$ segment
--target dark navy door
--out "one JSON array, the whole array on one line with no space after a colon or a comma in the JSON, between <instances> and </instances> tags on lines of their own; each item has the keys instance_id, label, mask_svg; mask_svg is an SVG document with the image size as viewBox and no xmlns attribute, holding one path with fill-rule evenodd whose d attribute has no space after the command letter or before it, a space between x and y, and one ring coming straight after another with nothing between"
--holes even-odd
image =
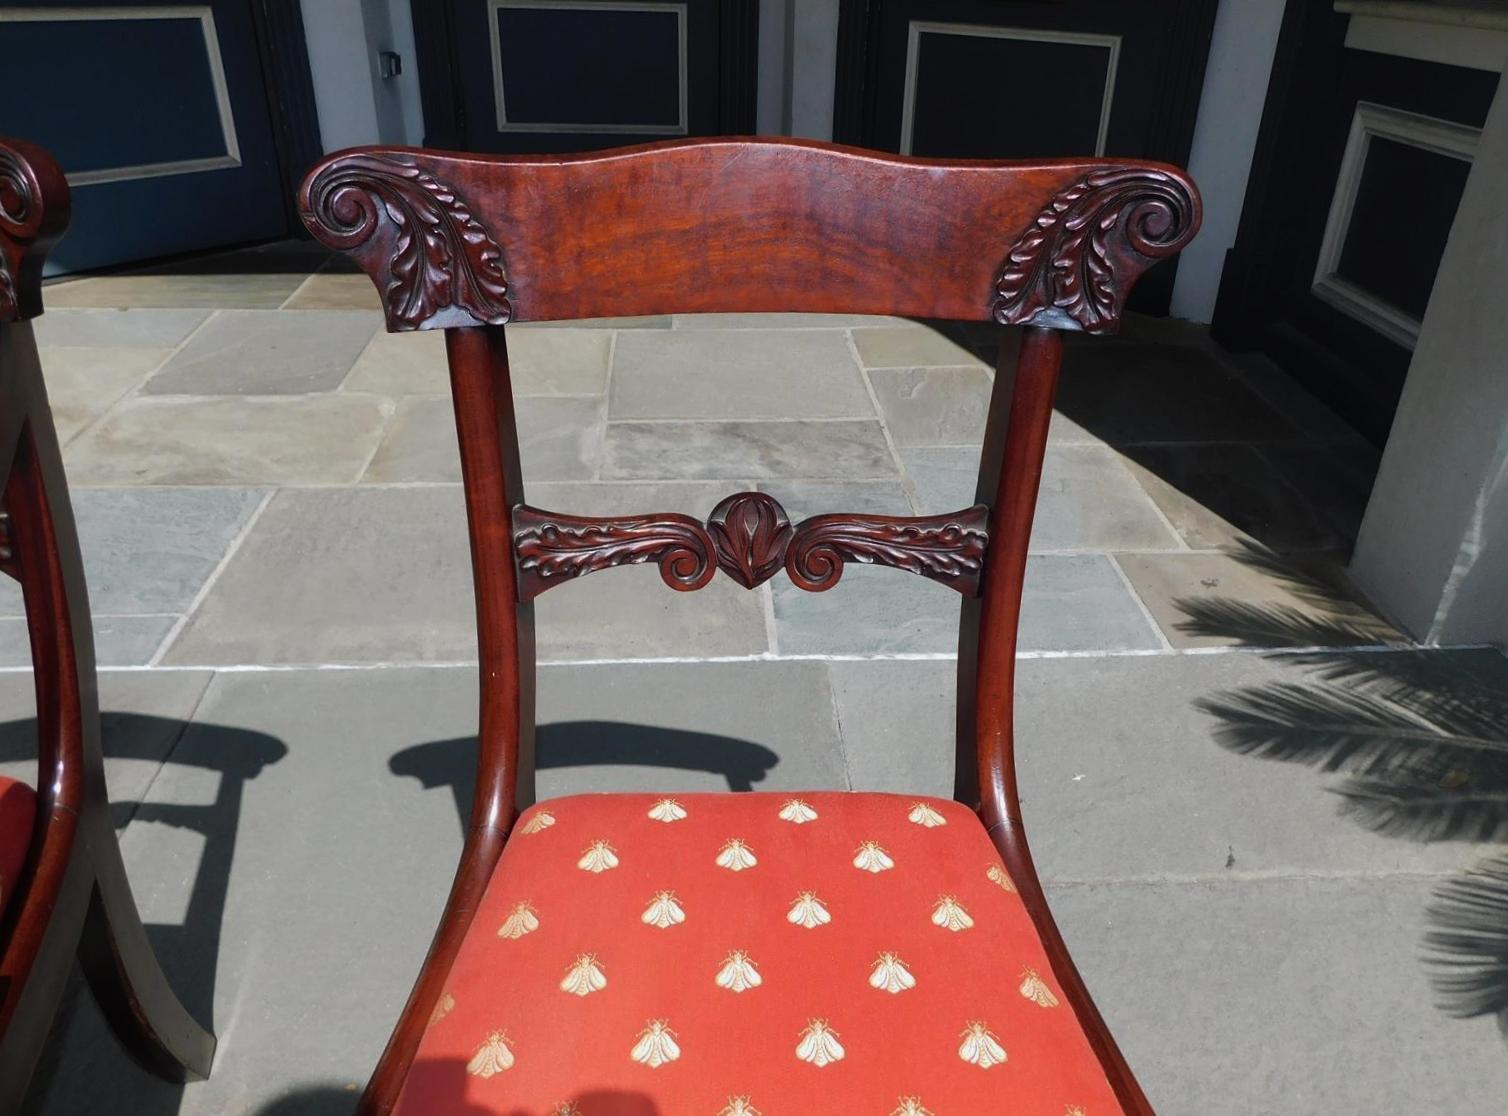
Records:
<instances>
[{"instance_id":1,"label":"dark navy door","mask_svg":"<svg viewBox=\"0 0 1508 1116\"><path fill-rule=\"evenodd\" d=\"M0 132L42 144L56 155L74 191L71 229L51 257L50 272L65 272L281 236L288 231L267 98L249 0L211 0L200 4L90 3L77 0L0 0L0 54L5 60L5 96L0 99Z\"/></svg>"},{"instance_id":2,"label":"dark navy door","mask_svg":"<svg viewBox=\"0 0 1508 1116\"><path fill-rule=\"evenodd\" d=\"M575 151L690 136L753 131L758 5L744 0L412 0L421 84L425 91L426 138L430 145L499 152Z\"/></svg>"}]
</instances>

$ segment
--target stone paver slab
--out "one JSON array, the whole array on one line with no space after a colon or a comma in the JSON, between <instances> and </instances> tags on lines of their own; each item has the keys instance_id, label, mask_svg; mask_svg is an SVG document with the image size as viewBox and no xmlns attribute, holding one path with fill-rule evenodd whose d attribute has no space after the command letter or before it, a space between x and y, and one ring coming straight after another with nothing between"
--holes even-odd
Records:
<instances>
[{"instance_id":1,"label":"stone paver slab","mask_svg":"<svg viewBox=\"0 0 1508 1116\"><path fill-rule=\"evenodd\" d=\"M99 616L180 613L185 610L266 494L256 489L92 489L75 487L72 496L92 610ZM8 580L0 583L0 615L24 616L18 585Z\"/></svg>"},{"instance_id":2,"label":"stone paver slab","mask_svg":"<svg viewBox=\"0 0 1508 1116\"><path fill-rule=\"evenodd\" d=\"M878 421L778 421L770 422L611 422L607 428L602 476L607 479L707 479L718 478L763 480L784 477L812 479L872 479L896 476L897 470Z\"/></svg>"},{"instance_id":3,"label":"stone paver slab","mask_svg":"<svg viewBox=\"0 0 1508 1116\"><path fill-rule=\"evenodd\" d=\"M212 587L184 632L167 653L166 662L181 664L408 662L474 660L476 653L472 586L461 489L457 486L285 490L276 495Z\"/></svg>"},{"instance_id":4,"label":"stone paver slab","mask_svg":"<svg viewBox=\"0 0 1508 1116\"><path fill-rule=\"evenodd\" d=\"M598 397L539 397L517 399L516 412L524 478L544 481L588 479L595 474L602 436L602 400ZM363 478L367 483L416 482L461 482L461 472L453 405L450 398L402 398L385 437Z\"/></svg>"},{"instance_id":5,"label":"stone paver slab","mask_svg":"<svg viewBox=\"0 0 1508 1116\"><path fill-rule=\"evenodd\" d=\"M70 444L66 457L71 481L77 484L150 485L344 484L356 481L375 448L392 406L386 400L355 396L312 396L294 399L222 398L135 398L126 401Z\"/></svg>"},{"instance_id":6,"label":"stone paver slab","mask_svg":"<svg viewBox=\"0 0 1508 1116\"><path fill-rule=\"evenodd\" d=\"M883 416L897 446L978 445L982 439L992 386L988 374L980 367L876 369L868 372Z\"/></svg>"},{"instance_id":7,"label":"stone paver slab","mask_svg":"<svg viewBox=\"0 0 1508 1116\"><path fill-rule=\"evenodd\" d=\"M115 309L54 307L49 286L46 296L47 312L32 322L38 345L43 347L174 348L183 342L208 316L210 311L202 309Z\"/></svg>"},{"instance_id":8,"label":"stone paver slab","mask_svg":"<svg viewBox=\"0 0 1508 1116\"><path fill-rule=\"evenodd\" d=\"M366 311L332 310L296 314L228 309L215 315L148 381L143 390L149 394L226 395L292 394L335 390L380 326L379 316Z\"/></svg>"},{"instance_id":9,"label":"stone paver slab","mask_svg":"<svg viewBox=\"0 0 1508 1116\"><path fill-rule=\"evenodd\" d=\"M829 330L769 330L758 333L758 344L748 344L750 334L736 331L694 330L669 332L639 331L620 334L614 352L609 414L610 419L693 419L870 418L875 412L843 333Z\"/></svg>"}]
</instances>

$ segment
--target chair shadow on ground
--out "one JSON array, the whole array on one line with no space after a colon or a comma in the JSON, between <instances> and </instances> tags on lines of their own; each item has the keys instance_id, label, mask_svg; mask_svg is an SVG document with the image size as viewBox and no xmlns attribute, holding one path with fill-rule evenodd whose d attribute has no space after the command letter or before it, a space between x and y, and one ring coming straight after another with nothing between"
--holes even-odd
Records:
<instances>
[{"instance_id":1,"label":"chair shadow on ground","mask_svg":"<svg viewBox=\"0 0 1508 1116\"><path fill-rule=\"evenodd\" d=\"M148 821L189 830L203 839L201 849L180 925L146 924L147 934L170 982L191 1015L213 1031L216 978L224 912L246 782L287 754L286 744L271 735L240 728L137 714L108 712L102 715L102 741L106 761L139 760L165 765L187 765L219 775L214 799L193 804L112 799L110 811L118 833L131 821ZM76 966L48 1044L33 1079L25 1110L127 1112L132 1116L176 1116L184 1087L157 1079L132 1061L115 1043ZM36 721L28 717L0 724L0 762L13 763L36 759ZM89 1084L59 1066L90 1064ZM143 794L157 777L142 778L138 792ZM65 1100L49 1099L59 1089L67 1093ZM138 902L146 881L137 879ZM118 1090L108 1098L102 1094L108 1089Z\"/></svg>"},{"instance_id":2,"label":"chair shadow on ground","mask_svg":"<svg viewBox=\"0 0 1508 1116\"><path fill-rule=\"evenodd\" d=\"M779 762L779 755L764 745L732 737L631 723L604 721L571 721L539 725L536 734L536 766L540 770L602 765L626 765L706 772L722 776L733 792L751 791ZM392 755L388 766L395 775L415 777L426 790L450 786L462 825L469 816L479 741L473 736L427 742L404 749Z\"/></svg>"},{"instance_id":3,"label":"chair shadow on ground","mask_svg":"<svg viewBox=\"0 0 1508 1116\"><path fill-rule=\"evenodd\" d=\"M1280 660L1303 674L1299 679L1246 687L1198 701L1199 707L1216 719L1217 741L1235 753L1313 767L1340 780L1331 787L1345 816L1379 835L1422 842L1459 841L1499 847L1472 870L1438 885L1426 914L1425 962L1441 1011L1458 1018L1492 1015L1508 1038L1508 669L1495 649L1447 654L1426 649L1357 652L1339 649L1378 641L1343 618L1330 623L1288 609L1203 597L1179 600L1185 633L1220 635L1250 645L1339 648L1285 653ZM1326 587L1256 547L1246 547L1235 557L1285 575L1298 593L1324 593Z\"/></svg>"},{"instance_id":4,"label":"chair shadow on ground","mask_svg":"<svg viewBox=\"0 0 1508 1116\"><path fill-rule=\"evenodd\" d=\"M499 1109L466 1101L469 1078L462 1063L446 1061L425 1066L431 1101L427 1110L439 1116L559 1116L563 1113L579 1113L583 1116L669 1116L651 1099L642 1094L608 1090L586 1090L545 1110L514 1108ZM357 1102L357 1091L334 1085L303 1088L255 1110L249 1116L349 1116Z\"/></svg>"}]
</instances>

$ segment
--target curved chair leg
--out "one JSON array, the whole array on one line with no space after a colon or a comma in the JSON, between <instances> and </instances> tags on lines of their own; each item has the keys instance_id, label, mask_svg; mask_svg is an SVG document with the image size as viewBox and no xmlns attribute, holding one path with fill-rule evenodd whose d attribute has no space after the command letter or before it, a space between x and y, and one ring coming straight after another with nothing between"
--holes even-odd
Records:
<instances>
[{"instance_id":1,"label":"curved chair leg","mask_svg":"<svg viewBox=\"0 0 1508 1116\"><path fill-rule=\"evenodd\" d=\"M126 874L117 841L107 821L100 820L104 833L93 835L91 854L97 873L79 947L79 958L96 1000L125 1048L148 1069L171 1081L202 1080L209 1075L216 1044L215 1036L193 1019L171 988L146 935Z\"/></svg>"}]
</instances>

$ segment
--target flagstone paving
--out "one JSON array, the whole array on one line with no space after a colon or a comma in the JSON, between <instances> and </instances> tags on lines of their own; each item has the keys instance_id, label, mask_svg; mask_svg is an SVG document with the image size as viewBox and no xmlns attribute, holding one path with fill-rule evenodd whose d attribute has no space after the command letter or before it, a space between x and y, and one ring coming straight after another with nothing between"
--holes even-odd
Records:
<instances>
[{"instance_id":1,"label":"flagstone paving","mask_svg":"<svg viewBox=\"0 0 1508 1116\"><path fill-rule=\"evenodd\" d=\"M1347 588L1342 567L1366 500L1376 453L1268 365L1222 353L1195 327L1138 318L1116 341L1071 340L1050 441L1023 606L1018 741L1025 820L1059 920L1100 1005L1159 1113L1489 1112L1508 1094L1508 1053L1492 1015L1441 985L1438 933L1462 928L1449 894L1508 834L1508 662L1496 650L1415 648ZM28 1103L28 1116L104 1112L151 1116L336 1116L350 1111L424 954L459 847L476 735L475 630L459 471L440 339L382 334L371 286L303 246L277 246L231 257L51 285L38 334L71 479L96 620L110 782L126 858L155 943L190 1007L221 1035L209 1082L167 1087L126 1062L89 999L75 988ZM703 315L509 328L530 502L580 514L659 510L705 516L723 494L757 486L798 516L840 510L922 515L969 505L991 378L988 329L839 315ZM957 597L937 584L890 571L851 567L831 593L806 595L781 578L749 593L723 577L699 594L676 594L644 566L596 575L538 600L540 791L845 788L950 793ZM0 584L0 771L26 773L34 728L20 602ZM1508 962L1480 967L1508 1007Z\"/></svg>"}]
</instances>

